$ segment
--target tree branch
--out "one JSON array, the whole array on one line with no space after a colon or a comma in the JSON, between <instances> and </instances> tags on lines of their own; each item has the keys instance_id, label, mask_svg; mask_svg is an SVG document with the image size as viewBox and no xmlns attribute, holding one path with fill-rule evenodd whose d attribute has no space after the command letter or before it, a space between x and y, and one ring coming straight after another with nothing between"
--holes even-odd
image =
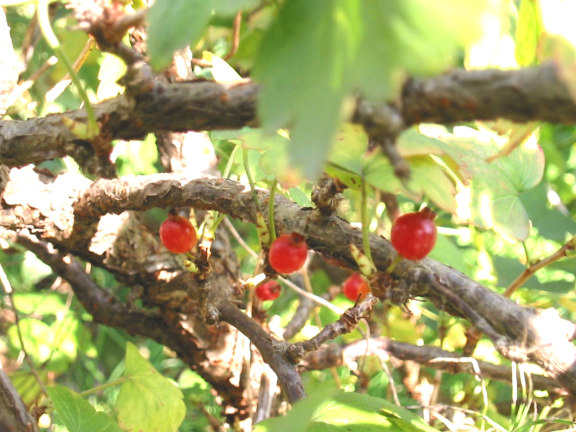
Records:
<instances>
[{"instance_id":1,"label":"tree branch","mask_svg":"<svg viewBox=\"0 0 576 432\"><path fill-rule=\"evenodd\" d=\"M430 259L415 262L406 260L398 264L391 276L385 272L396 253L386 239L371 235L370 244L375 265L380 272L373 286L374 293L381 299L389 299L401 302L416 296L427 297L439 307L455 315L467 318L476 324L482 324L498 350L505 356L518 361L532 361L542 367L554 378L576 395L576 348L571 342L576 332L574 324L561 318L556 311L525 308L475 282L453 269ZM106 213L119 213L126 210L142 210L154 207L179 206L216 210L247 222L255 223L255 212L251 192L237 182L224 179L201 179L187 180L184 176L157 175L119 179L102 179L92 183L81 195L74 207L76 217L98 217ZM297 232L305 236L310 248L350 268L356 267L348 245L362 246L362 232L334 215L326 216L318 211L302 208L284 197L276 196L275 217L278 232ZM26 207L23 201L37 194L33 189L34 183L21 178L22 184L10 185L15 190L27 190L28 194L19 196L20 210L9 212L10 217L0 218L0 224L13 229L28 229L37 225L44 233L50 222L50 215L31 217L22 222L20 218L38 211ZM67 231L60 229L50 240L62 245ZM259 199L265 206L268 196L267 191L258 191ZM72 208L51 209L60 214L72 213ZM68 242L71 252L78 253L72 243ZM54 203L59 200L49 199L44 194L44 199Z\"/></svg>"},{"instance_id":2,"label":"tree branch","mask_svg":"<svg viewBox=\"0 0 576 432\"><path fill-rule=\"evenodd\" d=\"M405 84L401 99L393 105L360 102L352 120L365 126L372 135L395 135L405 128L422 122L448 124L466 121L504 118L518 122L539 121L571 124L576 123L576 104L558 74L558 69L552 62L537 67L505 71L497 70L455 71L432 78L410 80ZM125 94L95 105L96 116L102 128L102 136L108 139L141 139L148 133L173 131L237 129L248 126L255 127L259 124L256 107L260 88L258 84L247 81L229 84L202 81L168 84L142 77L136 69L132 80L145 80L149 84L137 95ZM74 122L87 123L86 112L82 109L62 114L54 114L25 121L0 121L0 165L21 166L68 155L74 157L83 166L94 166L101 163L94 154L91 143L75 135L63 122L64 117Z\"/></svg>"},{"instance_id":3,"label":"tree branch","mask_svg":"<svg viewBox=\"0 0 576 432\"><path fill-rule=\"evenodd\" d=\"M468 357L462 357L456 353L429 346L419 346L396 341L385 337L379 337L368 340L359 340L345 345L331 344L307 355L304 360L303 366L304 370L321 370L336 366L341 366L366 355L375 355L381 358L390 356L404 361L408 360L416 362L422 365L445 371L453 374L460 373L467 373L474 374L472 360ZM472 359L478 364L482 378L502 381L510 383L512 378L512 367L493 364L482 360ZM544 376L536 374L529 374L535 388L557 393L560 389L557 382Z\"/></svg>"}]
</instances>

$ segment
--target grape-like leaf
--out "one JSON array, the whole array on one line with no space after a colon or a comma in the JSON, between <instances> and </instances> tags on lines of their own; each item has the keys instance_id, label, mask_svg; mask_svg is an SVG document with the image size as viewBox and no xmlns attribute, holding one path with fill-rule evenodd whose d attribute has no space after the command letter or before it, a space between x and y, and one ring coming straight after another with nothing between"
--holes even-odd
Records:
<instances>
[{"instance_id":1,"label":"grape-like leaf","mask_svg":"<svg viewBox=\"0 0 576 432\"><path fill-rule=\"evenodd\" d=\"M69 432L125 432L109 415L103 412L97 412L92 405L70 389L60 386L55 386L46 388L49 397L54 405L55 410L58 417L66 427Z\"/></svg>"},{"instance_id":2,"label":"grape-like leaf","mask_svg":"<svg viewBox=\"0 0 576 432\"><path fill-rule=\"evenodd\" d=\"M176 432L184 417L186 409L182 397L182 393L174 384L158 373L150 363L140 355L135 345L127 343L124 378L127 380L122 384L115 407L118 413L118 421L125 430L136 432Z\"/></svg>"}]
</instances>

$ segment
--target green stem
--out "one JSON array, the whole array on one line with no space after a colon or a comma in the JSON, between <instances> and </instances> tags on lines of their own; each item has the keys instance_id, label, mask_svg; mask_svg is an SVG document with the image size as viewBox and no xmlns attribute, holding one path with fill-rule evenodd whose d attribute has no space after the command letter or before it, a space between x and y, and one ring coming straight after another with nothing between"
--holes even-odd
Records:
<instances>
[{"instance_id":1,"label":"green stem","mask_svg":"<svg viewBox=\"0 0 576 432\"><path fill-rule=\"evenodd\" d=\"M99 128L94 111L88 96L79 78L74 69L72 64L66 55L59 42L51 26L49 15L49 0L38 0L37 7L38 22L45 39L49 45L54 51L59 60L63 63L73 83L76 87L83 102L85 107L88 119L88 138L93 138L99 134Z\"/></svg>"},{"instance_id":2,"label":"green stem","mask_svg":"<svg viewBox=\"0 0 576 432\"><path fill-rule=\"evenodd\" d=\"M261 213L261 209L256 191L255 186L250 170L248 158L248 150L243 148L243 163L246 175L250 185L251 191L256 208L257 212Z\"/></svg>"},{"instance_id":3,"label":"green stem","mask_svg":"<svg viewBox=\"0 0 576 432\"><path fill-rule=\"evenodd\" d=\"M276 239L275 220L275 197L276 189L278 182L276 177L275 177L270 187L269 200L269 207L268 212L269 222L270 242L272 242Z\"/></svg>"},{"instance_id":4,"label":"green stem","mask_svg":"<svg viewBox=\"0 0 576 432\"><path fill-rule=\"evenodd\" d=\"M364 253L371 263L373 263L370 246L369 237L369 224L367 206L367 187L366 183L364 179L362 179L362 186L361 193L362 191L361 204L361 211L362 233Z\"/></svg>"},{"instance_id":5,"label":"green stem","mask_svg":"<svg viewBox=\"0 0 576 432\"><path fill-rule=\"evenodd\" d=\"M229 178L230 173L233 165L235 156L240 145L236 145L232 151L230 155L227 163L223 173L222 172L222 177L225 178Z\"/></svg>"},{"instance_id":6,"label":"green stem","mask_svg":"<svg viewBox=\"0 0 576 432\"><path fill-rule=\"evenodd\" d=\"M124 383L128 379L124 377L123 377L107 383L93 388L80 393L78 394L82 397L83 397L102 391L120 384Z\"/></svg>"}]
</instances>

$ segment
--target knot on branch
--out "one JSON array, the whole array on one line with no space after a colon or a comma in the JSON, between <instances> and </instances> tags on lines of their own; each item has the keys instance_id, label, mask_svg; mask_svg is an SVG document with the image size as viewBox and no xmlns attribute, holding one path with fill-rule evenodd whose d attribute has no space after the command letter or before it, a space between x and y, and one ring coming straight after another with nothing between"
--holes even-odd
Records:
<instances>
[{"instance_id":1,"label":"knot on branch","mask_svg":"<svg viewBox=\"0 0 576 432\"><path fill-rule=\"evenodd\" d=\"M338 206L342 199L340 193L347 188L339 179L331 177L324 173L320 178L314 187L311 194L311 199L322 214L327 215L334 213L337 210Z\"/></svg>"}]
</instances>

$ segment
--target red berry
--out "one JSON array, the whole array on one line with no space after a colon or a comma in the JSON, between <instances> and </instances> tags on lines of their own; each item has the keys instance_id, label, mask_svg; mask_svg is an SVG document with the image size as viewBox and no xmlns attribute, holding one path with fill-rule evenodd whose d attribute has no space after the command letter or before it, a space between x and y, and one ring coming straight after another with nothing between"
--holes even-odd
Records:
<instances>
[{"instance_id":1,"label":"red berry","mask_svg":"<svg viewBox=\"0 0 576 432\"><path fill-rule=\"evenodd\" d=\"M287 274L292 273L303 267L307 257L307 245L303 236L296 233L282 235L275 239L270 248L268 257L271 267L279 273Z\"/></svg>"},{"instance_id":2,"label":"red berry","mask_svg":"<svg viewBox=\"0 0 576 432\"><path fill-rule=\"evenodd\" d=\"M418 260L424 258L433 248L435 244L437 236L437 230L434 221L436 214L428 208L424 208L419 212L407 213L397 218L393 224L391 231L391 242L396 251L404 258L411 260Z\"/></svg>"},{"instance_id":3,"label":"red berry","mask_svg":"<svg viewBox=\"0 0 576 432\"><path fill-rule=\"evenodd\" d=\"M279 297L281 291L281 287L279 283L275 281L269 281L256 287L256 295L260 300L265 301L270 300L274 300Z\"/></svg>"},{"instance_id":4,"label":"red berry","mask_svg":"<svg viewBox=\"0 0 576 432\"><path fill-rule=\"evenodd\" d=\"M360 273L355 272L346 279L343 285L343 292L345 296L349 299L354 302L360 297L361 299L365 297L366 294L370 292L370 288L368 283Z\"/></svg>"},{"instance_id":5,"label":"red berry","mask_svg":"<svg viewBox=\"0 0 576 432\"><path fill-rule=\"evenodd\" d=\"M159 232L160 238L165 247L170 251L174 253L184 253L190 250L195 245L197 238L196 232L190 221L185 217L174 214L169 214L167 218L160 227Z\"/></svg>"}]
</instances>

